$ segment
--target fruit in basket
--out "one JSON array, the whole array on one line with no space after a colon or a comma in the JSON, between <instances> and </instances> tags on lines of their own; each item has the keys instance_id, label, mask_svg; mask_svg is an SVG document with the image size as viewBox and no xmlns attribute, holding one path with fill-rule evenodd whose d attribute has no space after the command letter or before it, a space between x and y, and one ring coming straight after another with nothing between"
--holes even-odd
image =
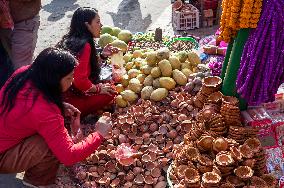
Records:
<instances>
[{"instance_id":1,"label":"fruit in basket","mask_svg":"<svg viewBox=\"0 0 284 188\"><path fill-rule=\"evenodd\" d=\"M103 48L107 45L113 42L113 40L114 40L110 34L106 33L102 35L101 35L98 42L101 48L102 47Z\"/></svg>"},{"instance_id":2,"label":"fruit in basket","mask_svg":"<svg viewBox=\"0 0 284 188\"><path fill-rule=\"evenodd\" d=\"M138 96L137 94L130 90L126 90L122 92L121 93L121 97L122 95L123 99L129 102L135 102L133 101L137 100Z\"/></svg>"},{"instance_id":3,"label":"fruit in basket","mask_svg":"<svg viewBox=\"0 0 284 188\"><path fill-rule=\"evenodd\" d=\"M185 51L180 51L177 55L178 57L180 62L183 63L187 60L188 56L188 53Z\"/></svg>"},{"instance_id":4,"label":"fruit in basket","mask_svg":"<svg viewBox=\"0 0 284 188\"><path fill-rule=\"evenodd\" d=\"M153 85L152 83L153 87L158 88L160 88L161 87L159 79L161 78L157 78L153 80Z\"/></svg>"},{"instance_id":5,"label":"fruit in basket","mask_svg":"<svg viewBox=\"0 0 284 188\"><path fill-rule=\"evenodd\" d=\"M113 27L112 30L112 35L116 37L118 37L118 35L121 31L121 29L117 27Z\"/></svg>"},{"instance_id":6,"label":"fruit in basket","mask_svg":"<svg viewBox=\"0 0 284 188\"><path fill-rule=\"evenodd\" d=\"M172 67L169 61L165 59L161 61L160 61L158 65L161 71L162 75L163 76L168 77L172 75Z\"/></svg>"},{"instance_id":7,"label":"fruit in basket","mask_svg":"<svg viewBox=\"0 0 284 188\"><path fill-rule=\"evenodd\" d=\"M188 69L192 70L192 69L189 63L187 62L183 62L185 63L181 63L181 69Z\"/></svg>"},{"instance_id":8,"label":"fruit in basket","mask_svg":"<svg viewBox=\"0 0 284 188\"><path fill-rule=\"evenodd\" d=\"M151 71L151 75L153 78L157 78L161 76L161 71L159 67L155 67L154 68L153 67Z\"/></svg>"},{"instance_id":9,"label":"fruit in basket","mask_svg":"<svg viewBox=\"0 0 284 188\"><path fill-rule=\"evenodd\" d=\"M141 58L143 54L141 50L135 50L133 53L133 58Z\"/></svg>"},{"instance_id":10,"label":"fruit in basket","mask_svg":"<svg viewBox=\"0 0 284 188\"><path fill-rule=\"evenodd\" d=\"M123 75L121 79L121 84L125 87L127 87L129 83L129 76L127 75Z\"/></svg>"},{"instance_id":11,"label":"fruit in basket","mask_svg":"<svg viewBox=\"0 0 284 188\"><path fill-rule=\"evenodd\" d=\"M137 77L140 73L140 71L136 69L131 69L128 71L128 75L130 79Z\"/></svg>"},{"instance_id":12,"label":"fruit in basket","mask_svg":"<svg viewBox=\"0 0 284 188\"><path fill-rule=\"evenodd\" d=\"M201 61L199 57L195 52L191 51L188 53L188 60L196 66L201 63Z\"/></svg>"},{"instance_id":13,"label":"fruit in basket","mask_svg":"<svg viewBox=\"0 0 284 188\"><path fill-rule=\"evenodd\" d=\"M116 90L119 94L120 93L124 91L124 88L122 84L118 84L117 86L116 84Z\"/></svg>"},{"instance_id":14,"label":"fruit in basket","mask_svg":"<svg viewBox=\"0 0 284 188\"><path fill-rule=\"evenodd\" d=\"M135 67L135 68L140 69L140 67L144 65L143 59L139 58L137 58L133 60Z\"/></svg>"},{"instance_id":15,"label":"fruit in basket","mask_svg":"<svg viewBox=\"0 0 284 188\"><path fill-rule=\"evenodd\" d=\"M116 103L119 107L123 108L127 106L128 104L126 100L125 101L121 95L118 95L116 98Z\"/></svg>"},{"instance_id":16,"label":"fruit in basket","mask_svg":"<svg viewBox=\"0 0 284 188\"><path fill-rule=\"evenodd\" d=\"M169 77L162 77L159 79L160 85L160 86L167 89L167 90L171 90L175 88L176 84L175 80Z\"/></svg>"},{"instance_id":17,"label":"fruit in basket","mask_svg":"<svg viewBox=\"0 0 284 188\"><path fill-rule=\"evenodd\" d=\"M126 43L124 41L118 40L114 40L111 44L112 46L118 48L122 50L122 52L126 53L124 52L126 52L128 47Z\"/></svg>"},{"instance_id":18,"label":"fruit in basket","mask_svg":"<svg viewBox=\"0 0 284 188\"><path fill-rule=\"evenodd\" d=\"M132 57L132 54L128 53L124 55L123 59L126 63L131 61Z\"/></svg>"},{"instance_id":19,"label":"fruit in basket","mask_svg":"<svg viewBox=\"0 0 284 188\"><path fill-rule=\"evenodd\" d=\"M190 75L191 74L193 73L190 69L186 68L184 69L182 69L181 72L188 78Z\"/></svg>"},{"instance_id":20,"label":"fruit in basket","mask_svg":"<svg viewBox=\"0 0 284 188\"><path fill-rule=\"evenodd\" d=\"M150 74L153 67L152 67L148 65L145 65L141 67L141 70L143 74L148 75Z\"/></svg>"},{"instance_id":21,"label":"fruit in basket","mask_svg":"<svg viewBox=\"0 0 284 188\"><path fill-rule=\"evenodd\" d=\"M111 26L109 26L105 25L107 26L102 26L101 30L101 34L103 34L107 33L111 35L113 35L113 30Z\"/></svg>"},{"instance_id":22,"label":"fruit in basket","mask_svg":"<svg viewBox=\"0 0 284 188\"><path fill-rule=\"evenodd\" d=\"M158 50L157 53L157 58L160 60L169 59L170 55L170 50L167 48L162 48Z\"/></svg>"},{"instance_id":23,"label":"fruit in basket","mask_svg":"<svg viewBox=\"0 0 284 188\"><path fill-rule=\"evenodd\" d=\"M118 39L123 41L127 43L131 41L133 36L132 37L132 33L130 31L126 30L122 30L118 35Z\"/></svg>"},{"instance_id":24,"label":"fruit in basket","mask_svg":"<svg viewBox=\"0 0 284 188\"><path fill-rule=\"evenodd\" d=\"M146 60L149 66L155 66L158 60L157 57L157 52L153 51L154 52L148 52L147 55Z\"/></svg>"},{"instance_id":25,"label":"fruit in basket","mask_svg":"<svg viewBox=\"0 0 284 188\"><path fill-rule=\"evenodd\" d=\"M187 78L182 72L177 69L173 70L173 77L174 79L178 85L185 86L187 82Z\"/></svg>"},{"instance_id":26,"label":"fruit in basket","mask_svg":"<svg viewBox=\"0 0 284 188\"><path fill-rule=\"evenodd\" d=\"M134 64L134 62L129 62L125 64L125 69L128 71L133 68Z\"/></svg>"},{"instance_id":27,"label":"fruit in basket","mask_svg":"<svg viewBox=\"0 0 284 188\"><path fill-rule=\"evenodd\" d=\"M141 92L141 98L144 99L148 99L146 100L150 99L150 97L152 93L154 90L155 89L151 86L147 86L143 88Z\"/></svg>"},{"instance_id":28,"label":"fruit in basket","mask_svg":"<svg viewBox=\"0 0 284 188\"><path fill-rule=\"evenodd\" d=\"M153 84L153 82L154 78L150 75L148 75L145 79L143 85L146 86L152 86Z\"/></svg>"},{"instance_id":29,"label":"fruit in basket","mask_svg":"<svg viewBox=\"0 0 284 188\"><path fill-rule=\"evenodd\" d=\"M128 88L132 91L136 93L139 93L140 92L142 88L142 84L140 82L137 78L132 78L129 82Z\"/></svg>"},{"instance_id":30,"label":"fruit in basket","mask_svg":"<svg viewBox=\"0 0 284 188\"><path fill-rule=\"evenodd\" d=\"M169 56L169 61L172 67L172 69L176 69L180 70L181 68L181 64L179 60L176 56L171 56L170 58Z\"/></svg>"},{"instance_id":31,"label":"fruit in basket","mask_svg":"<svg viewBox=\"0 0 284 188\"><path fill-rule=\"evenodd\" d=\"M137 77L137 79L141 82L139 83L143 84L146 77L146 75L144 74L139 74Z\"/></svg>"},{"instance_id":32,"label":"fruit in basket","mask_svg":"<svg viewBox=\"0 0 284 188\"><path fill-rule=\"evenodd\" d=\"M168 90L164 88L159 88L155 90L151 93L150 99L157 102L158 101L160 101L167 97L168 93Z\"/></svg>"}]
</instances>

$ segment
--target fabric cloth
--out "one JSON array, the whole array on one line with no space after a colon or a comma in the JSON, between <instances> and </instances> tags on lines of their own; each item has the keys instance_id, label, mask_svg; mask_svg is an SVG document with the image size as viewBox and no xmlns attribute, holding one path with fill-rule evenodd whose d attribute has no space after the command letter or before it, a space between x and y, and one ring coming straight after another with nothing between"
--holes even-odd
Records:
<instances>
[{"instance_id":1,"label":"fabric cloth","mask_svg":"<svg viewBox=\"0 0 284 188\"><path fill-rule=\"evenodd\" d=\"M47 101L42 94L31 82L27 82L19 92L15 100L15 104L11 111L1 116L0 117L0 153L4 153L6 151L22 142L26 138L36 134L39 134L45 141L52 152L60 162L68 166L83 160L95 151L101 143L104 138L96 132L91 134L79 143L74 144L65 127L64 126L64 119L59 108L54 104ZM0 92L0 100L3 100L3 93L6 86L4 86ZM27 66L17 70L14 75L27 69ZM0 107L1 112L3 107ZM33 99L37 96L36 100Z\"/></svg>"},{"instance_id":2,"label":"fabric cloth","mask_svg":"<svg viewBox=\"0 0 284 188\"><path fill-rule=\"evenodd\" d=\"M0 0L0 30L1 28L8 29L12 29L14 26L14 24L11 14L10 15L9 1L5 0Z\"/></svg>"},{"instance_id":3,"label":"fabric cloth","mask_svg":"<svg viewBox=\"0 0 284 188\"><path fill-rule=\"evenodd\" d=\"M38 31L40 24L40 18L37 14L34 18L20 22L16 23L13 31L11 35L11 58L15 69L31 64L33 60L33 56L38 36Z\"/></svg>"},{"instance_id":4,"label":"fabric cloth","mask_svg":"<svg viewBox=\"0 0 284 188\"><path fill-rule=\"evenodd\" d=\"M79 65L75 68L74 73L73 89L69 89L64 95L64 101L70 103L81 111L81 116L85 116L89 114L96 114L97 111L101 110L112 102L114 98L114 95L111 96L103 94L90 94L86 93L93 85L91 80L88 78L90 78L91 70L90 58L91 52L91 47L89 43L86 43L85 47L79 55L78 58Z\"/></svg>"},{"instance_id":5,"label":"fabric cloth","mask_svg":"<svg viewBox=\"0 0 284 188\"><path fill-rule=\"evenodd\" d=\"M0 154L0 173L14 173L21 172L25 171L24 181L36 186L45 185L49 185L55 183L56 176L59 165L59 162L53 154L46 143L42 136L36 134L25 139L21 142L15 146Z\"/></svg>"},{"instance_id":6,"label":"fabric cloth","mask_svg":"<svg viewBox=\"0 0 284 188\"><path fill-rule=\"evenodd\" d=\"M41 8L41 0L10 0L10 8L12 17L15 23L18 23L23 21L32 19L33 18L37 15L38 15Z\"/></svg>"}]
</instances>

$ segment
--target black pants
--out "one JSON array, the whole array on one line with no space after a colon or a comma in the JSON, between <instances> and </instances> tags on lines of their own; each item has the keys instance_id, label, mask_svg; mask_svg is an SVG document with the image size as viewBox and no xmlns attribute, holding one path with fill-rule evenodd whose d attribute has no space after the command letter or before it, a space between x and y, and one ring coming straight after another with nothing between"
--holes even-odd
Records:
<instances>
[{"instance_id":1,"label":"black pants","mask_svg":"<svg viewBox=\"0 0 284 188\"><path fill-rule=\"evenodd\" d=\"M0 90L2 87L13 72L14 71L12 63L8 55L1 42L0 43Z\"/></svg>"}]
</instances>

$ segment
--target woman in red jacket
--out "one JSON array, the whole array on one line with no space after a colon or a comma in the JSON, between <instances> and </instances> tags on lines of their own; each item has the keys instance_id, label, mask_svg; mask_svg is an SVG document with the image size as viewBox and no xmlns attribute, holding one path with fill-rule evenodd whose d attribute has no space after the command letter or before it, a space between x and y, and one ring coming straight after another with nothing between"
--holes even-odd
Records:
<instances>
[{"instance_id":1,"label":"woman in red jacket","mask_svg":"<svg viewBox=\"0 0 284 188\"><path fill-rule=\"evenodd\" d=\"M106 57L118 52L117 48L113 48L109 45L105 47L99 57L95 44L94 38L100 38L101 25L100 18L96 10L92 8L78 8L74 13L71 21L70 30L56 46L68 50L77 57L79 64L75 69L74 74L74 80L72 86L65 95L64 100L73 105L80 110L83 116L90 114L93 114L107 106L112 102L116 93L115 89L109 84L101 84L99 76L101 70L99 60L102 57Z\"/></svg>"},{"instance_id":2,"label":"woman in red jacket","mask_svg":"<svg viewBox=\"0 0 284 188\"><path fill-rule=\"evenodd\" d=\"M79 113L73 106L64 104L62 100L62 92L66 91L70 86L73 80L73 74L76 64L76 59L68 52L52 48L48 48L39 54L32 65L18 69L6 83L0 92L0 173L15 173L25 171L24 184L33 187L42 187L54 183L59 163L61 162L66 165L71 165L84 159L94 152L111 129L110 119L105 117L101 118L96 125L96 132L89 135L84 139L78 143L74 143L64 125L64 114L71 112L73 116L77 113L77 117L76 122L78 122ZM75 137L79 129L79 124L73 127L72 132Z\"/></svg>"}]
</instances>

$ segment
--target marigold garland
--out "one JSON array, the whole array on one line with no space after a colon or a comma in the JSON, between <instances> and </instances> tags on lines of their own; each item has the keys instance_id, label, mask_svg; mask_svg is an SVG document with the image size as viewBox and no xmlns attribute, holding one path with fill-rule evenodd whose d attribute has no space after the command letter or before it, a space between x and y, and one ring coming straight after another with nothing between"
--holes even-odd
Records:
<instances>
[{"instance_id":1,"label":"marigold garland","mask_svg":"<svg viewBox=\"0 0 284 188\"><path fill-rule=\"evenodd\" d=\"M225 41L228 42L230 41L232 37L235 37L238 30L244 28L256 28L259 20L262 7L262 0L223 0L222 3L222 9L223 9L220 22L221 28L220 26L221 31L220 38Z\"/></svg>"}]
</instances>

